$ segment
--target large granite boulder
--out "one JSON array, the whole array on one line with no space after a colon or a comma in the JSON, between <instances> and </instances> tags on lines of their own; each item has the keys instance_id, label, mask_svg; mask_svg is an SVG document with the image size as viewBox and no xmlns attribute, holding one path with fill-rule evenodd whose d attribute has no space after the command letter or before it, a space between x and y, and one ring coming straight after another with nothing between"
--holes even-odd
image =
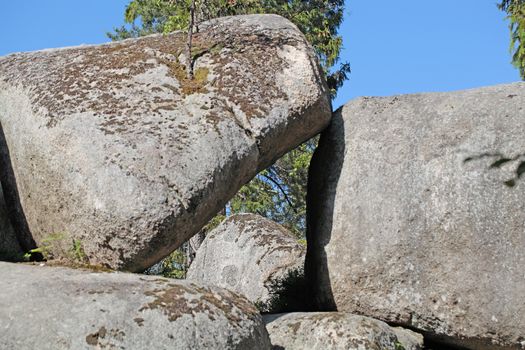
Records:
<instances>
[{"instance_id":1,"label":"large granite boulder","mask_svg":"<svg viewBox=\"0 0 525 350\"><path fill-rule=\"evenodd\" d=\"M323 129L331 117L330 97L314 51L305 38L292 23L277 15L251 15L218 19L200 26L201 31L195 35L193 48L195 80L186 80L183 54L186 35L181 32L165 35L156 35L96 46L84 46L10 55L0 58L0 121L8 151L3 159L12 169L12 177L5 173L1 175L19 196L6 192L7 203L19 207L16 228L22 237L19 242L35 240L38 246L51 235L62 235L48 249L50 255L67 257L72 245L82 246L91 264L102 264L116 269L143 270L163 258L201 229L209 219L225 205L241 186L283 154Z\"/></svg>"},{"instance_id":2,"label":"large granite boulder","mask_svg":"<svg viewBox=\"0 0 525 350\"><path fill-rule=\"evenodd\" d=\"M314 312L312 313L295 313L268 315L263 316L269 334L273 349L290 350L301 350L305 349L316 350L338 349L345 350L423 350L423 335L398 327L391 327L384 322L367 317L341 312Z\"/></svg>"},{"instance_id":3,"label":"large granite boulder","mask_svg":"<svg viewBox=\"0 0 525 350\"><path fill-rule=\"evenodd\" d=\"M3 191L0 185L0 260L7 261L13 260L17 260L21 258L23 254L15 233L10 221L8 211L4 199Z\"/></svg>"},{"instance_id":4,"label":"large granite boulder","mask_svg":"<svg viewBox=\"0 0 525 350\"><path fill-rule=\"evenodd\" d=\"M287 291L277 289L286 288L290 284L302 282L304 261L306 247L299 243L296 237L280 225L259 215L249 214L239 214L230 217L209 233L198 250L196 256L187 273L187 279L215 285L229 289L245 296L251 301L258 304L263 311L276 312L281 312L283 307L292 306L296 301L279 299L291 297Z\"/></svg>"},{"instance_id":5,"label":"large granite boulder","mask_svg":"<svg viewBox=\"0 0 525 350\"><path fill-rule=\"evenodd\" d=\"M39 349L43 350L82 349L270 349L270 342L261 317L256 308L244 298L224 289L175 280L124 273L95 272L56 267L29 266L18 264L0 263L0 349Z\"/></svg>"},{"instance_id":6,"label":"large granite boulder","mask_svg":"<svg viewBox=\"0 0 525 350\"><path fill-rule=\"evenodd\" d=\"M423 331L435 340L476 349L525 348L525 182L518 177L525 169L525 83L517 83L459 92L424 94L378 98L360 98L350 102L336 112L332 124L323 135L311 165L308 191L308 246L306 273L320 308L358 313Z\"/></svg>"}]
</instances>

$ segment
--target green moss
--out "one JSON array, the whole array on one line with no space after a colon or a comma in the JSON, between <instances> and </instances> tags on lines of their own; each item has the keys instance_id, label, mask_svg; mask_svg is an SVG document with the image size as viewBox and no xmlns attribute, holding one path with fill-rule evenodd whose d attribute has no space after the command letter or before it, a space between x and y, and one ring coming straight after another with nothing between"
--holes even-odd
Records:
<instances>
[{"instance_id":1,"label":"green moss","mask_svg":"<svg viewBox=\"0 0 525 350\"><path fill-rule=\"evenodd\" d=\"M197 68L194 73L194 79L185 79L181 81L182 93L185 95L190 95L196 93L203 93L207 92L206 85L209 72L208 68Z\"/></svg>"},{"instance_id":2,"label":"green moss","mask_svg":"<svg viewBox=\"0 0 525 350\"><path fill-rule=\"evenodd\" d=\"M220 53L224 47L225 46L221 43L219 43L212 46L209 51L210 53L215 55Z\"/></svg>"},{"instance_id":3,"label":"green moss","mask_svg":"<svg viewBox=\"0 0 525 350\"><path fill-rule=\"evenodd\" d=\"M195 71L194 76L194 80L201 84L205 84L207 82L207 78L209 73L209 69L207 68L199 68Z\"/></svg>"},{"instance_id":4,"label":"green moss","mask_svg":"<svg viewBox=\"0 0 525 350\"><path fill-rule=\"evenodd\" d=\"M86 269L97 272L110 272L112 270L104 266L96 265L90 265L88 257L83 248L82 243L79 239L71 238L67 233L52 233L42 240L42 244L38 247L28 251L19 260L27 262L41 261L45 261L47 266L57 266L82 269ZM58 256L54 255L59 251L63 252ZM71 246L66 242L70 240Z\"/></svg>"},{"instance_id":5,"label":"green moss","mask_svg":"<svg viewBox=\"0 0 525 350\"><path fill-rule=\"evenodd\" d=\"M205 46L206 47L200 46L196 46L198 47L193 46L191 52L192 59L194 59L208 52L209 52L209 48Z\"/></svg>"},{"instance_id":6,"label":"green moss","mask_svg":"<svg viewBox=\"0 0 525 350\"><path fill-rule=\"evenodd\" d=\"M94 272L112 272L115 271L107 267L100 265L96 265L85 263L81 263L63 260L49 260L51 261L46 261L46 266L61 267L63 267L75 269L88 270Z\"/></svg>"},{"instance_id":7,"label":"green moss","mask_svg":"<svg viewBox=\"0 0 525 350\"><path fill-rule=\"evenodd\" d=\"M188 79L186 70L184 66L178 62L169 61L165 61L164 64L168 66L170 75L176 78L180 84L180 88L182 95L190 95L196 93L206 93L207 91L206 86L208 78L209 72L209 68L197 68L194 72L194 79Z\"/></svg>"}]
</instances>

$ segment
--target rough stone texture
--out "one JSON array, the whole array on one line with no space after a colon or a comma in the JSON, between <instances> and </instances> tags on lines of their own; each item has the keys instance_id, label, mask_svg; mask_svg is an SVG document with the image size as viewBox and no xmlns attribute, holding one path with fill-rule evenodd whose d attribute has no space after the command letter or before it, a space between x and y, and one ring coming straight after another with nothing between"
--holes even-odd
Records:
<instances>
[{"instance_id":1,"label":"rough stone texture","mask_svg":"<svg viewBox=\"0 0 525 350\"><path fill-rule=\"evenodd\" d=\"M525 84L517 83L458 92L355 99L335 113L332 124L322 136L310 169L308 208L308 249L305 271L321 308L358 313L424 331L435 340L477 349L525 348L525 179L517 180L513 188L503 183L525 169ZM501 164L502 157L517 159Z\"/></svg>"},{"instance_id":2,"label":"rough stone texture","mask_svg":"<svg viewBox=\"0 0 525 350\"><path fill-rule=\"evenodd\" d=\"M188 270L187 279L212 284L226 288L244 295L251 301L264 304L268 302L271 296L272 287L274 283L286 277L289 272L303 269L306 248L298 242L296 237L280 225L270 220L254 214L240 214L229 217L208 235L197 252L195 259Z\"/></svg>"},{"instance_id":3,"label":"rough stone texture","mask_svg":"<svg viewBox=\"0 0 525 350\"><path fill-rule=\"evenodd\" d=\"M56 267L45 267L16 264L0 263L0 349L38 349L42 350L81 349L270 349L270 342L261 317L256 308L244 298L224 289L175 280L123 273L94 272Z\"/></svg>"},{"instance_id":4,"label":"rough stone texture","mask_svg":"<svg viewBox=\"0 0 525 350\"><path fill-rule=\"evenodd\" d=\"M277 15L252 15L219 19L201 27L194 40L195 80L186 81L183 61L185 34L180 32L168 35L156 35L97 46L87 46L14 54L0 58L0 119L7 148L3 161L11 166L12 172L1 174L13 190L6 194L7 202L18 207L17 229L29 245L32 237L39 246L48 236L59 233L67 238L54 243L50 252L56 256L67 256L73 241L80 242L91 263L135 271L148 267L168 254L198 231L235 193L242 185L284 153L322 130L331 119L329 94L312 48L294 25Z\"/></svg>"},{"instance_id":5,"label":"rough stone texture","mask_svg":"<svg viewBox=\"0 0 525 350\"><path fill-rule=\"evenodd\" d=\"M381 321L370 318L343 312L315 312L313 313L295 313L268 315L263 316L274 349L297 350L309 349L314 350L340 349L349 350L418 350L423 349L423 336L417 333L397 327L392 327Z\"/></svg>"},{"instance_id":6,"label":"rough stone texture","mask_svg":"<svg viewBox=\"0 0 525 350\"><path fill-rule=\"evenodd\" d=\"M23 253L21 249L10 221L4 199L3 192L0 185L0 260L15 260L21 257Z\"/></svg>"}]
</instances>

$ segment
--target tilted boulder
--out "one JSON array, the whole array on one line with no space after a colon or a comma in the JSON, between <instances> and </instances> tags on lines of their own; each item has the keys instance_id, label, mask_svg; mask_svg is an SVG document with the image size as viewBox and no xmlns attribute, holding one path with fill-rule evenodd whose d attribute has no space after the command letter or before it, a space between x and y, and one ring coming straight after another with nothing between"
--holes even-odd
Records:
<instances>
[{"instance_id":1,"label":"tilted boulder","mask_svg":"<svg viewBox=\"0 0 525 350\"><path fill-rule=\"evenodd\" d=\"M305 269L320 308L358 313L423 331L434 340L473 349L517 349L525 347L525 281L524 274L525 252L525 180L518 178L525 169L525 83L518 83L457 92L424 94L377 98L360 98L350 102L335 113L332 124L323 135L311 165L308 191L308 250Z\"/></svg>"},{"instance_id":2,"label":"tilted boulder","mask_svg":"<svg viewBox=\"0 0 525 350\"><path fill-rule=\"evenodd\" d=\"M258 303L263 310L276 312L283 311L278 309L301 301L287 300L277 300L281 298L287 298L287 291L277 289L285 288L287 283L301 283L306 249L290 232L275 222L254 214L240 214L229 217L207 235L198 251L187 273L188 280L211 284L226 288L246 296L251 302Z\"/></svg>"},{"instance_id":3,"label":"tilted boulder","mask_svg":"<svg viewBox=\"0 0 525 350\"><path fill-rule=\"evenodd\" d=\"M391 350L423 350L423 336L415 332L397 327L392 327L381 321L367 317L341 312L314 312L312 313L295 313L268 315L263 316L274 349L297 350L307 349L314 350L336 349L347 350L368 350L372 349Z\"/></svg>"},{"instance_id":4,"label":"tilted boulder","mask_svg":"<svg viewBox=\"0 0 525 350\"><path fill-rule=\"evenodd\" d=\"M321 131L331 119L330 97L314 51L300 31L290 22L276 15L251 15L223 18L201 25L193 40L194 80L186 79L184 52L186 35L181 32L165 35L156 35L96 46L83 46L8 55L0 59L0 119L8 148L8 163L12 164L14 179L3 175L20 194L18 201L5 193L9 204L18 206L25 217L18 217L17 229L21 236L33 238L39 246L49 235L61 234L63 238L48 249L55 257L66 256L72 244L81 245L92 264L102 264L112 268L136 271L145 269L167 255L202 228L225 204L241 186L287 151Z\"/></svg>"},{"instance_id":5,"label":"tilted boulder","mask_svg":"<svg viewBox=\"0 0 525 350\"><path fill-rule=\"evenodd\" d=\"M124 273L95 272L57 267L44 267L5 263L0 263L0 341L1 349L40 349L44 350L77 349L244 349L270 349L270 342L261 317L256 308L243 297L223 289L176 280Z\"/></svg>"}]
</instances>

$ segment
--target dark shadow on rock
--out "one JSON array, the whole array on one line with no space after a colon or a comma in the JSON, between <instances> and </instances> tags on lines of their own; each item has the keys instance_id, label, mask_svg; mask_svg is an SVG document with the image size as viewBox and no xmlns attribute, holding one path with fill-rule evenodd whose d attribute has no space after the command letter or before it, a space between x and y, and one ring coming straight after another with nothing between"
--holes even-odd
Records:
<instances>
[{"instance_id":1,"label":"dark shadow on rock","mask_svg":"<svg viewBox=\"0 0 525 350\"><path fill-rule=\"evenodd\" d=\"M15 262L20 261L23 257L23 252L19 244L15 233L10 221L2 189L0 188L0 261L4 261Z\"/></svg>"},{"instance_id":2,"label":"dark shadow on rock","mask_svg":"<svg viewBox=\"0 0 525 350\"><path fill-rule=\"evenodd\" d=\"M424 335L424 350L468 350L467 348L461 347L455 347L449 344L445 343L437 342L428 338Z\"/></svg>"},{"instance_id":3,"label":"dark shadow on rock","mask_svg":"<svg viewBox=\"0 0 525 350\"><path fill-rule=\"evenodd\" d=\"M255 303L261 314L272 314L298 312L308 312L314 309L305 277L303 268L289 270L283 277L271 279L268 284L268 289L270 292L270 297L266 303Z\"/></svg>"},{"instance_id":4,"label":"dark shadow on rock","mask_svg":"<svg viewBox=\"0 0 525 350\"><path fill-rule=\"evenodd\" d=\"M498 348L498 346L493 346L488 343L486 339L482 339L474 337L468 338L461 338L451 337L440 335L430 332L424 332L419 329L419 333L423 334L424 338L424 350L457 350L480 349L487 349ZM507 347L502 347L502 349L507 349Z\"/></svg>"},{"instance_id":5,"label":"dark shadow on rock","mask_svg":"<svg viewBox=\"0 0 525 350\"><path fill-rule=\"evenodd\" d=\"M21 204L15 175L13 170L11 158L4 132L2 124L0 122L0 180L4 194L7 210L11 224L15 231L18 242L23 251L29 251L37 247L30 230ZM40 258L34 256L33 258Z\"/></svg>"},{"instance_id":6,"label":"dark shadow on rock","mask_svg":"<svg viewBox=\"0 0 525 350\"><path fill-rule=\"evenodd\" d=\"M336 190L343 164L345 152L345 138L344 123L340 107L334 114L329 126L321 135L318 147L313 155L309 170L307 193L307 250L305 266L305 275L313 303L317 311L337 311L330 282L329 271L325 248L330 241L333 222L333 213Z\"/></svg>"},{"instance_id":7,"label":"dark shadow on rock","mask_svg":"<svg viewBox=\"0 0 525 350\"><path fill-rule=\"evenodd\" d=\"M397 322L385 322L394 327L398 327L410 330L423 336L424 340L424 345L423 350L458 350L481 349L488 349L487 346L486 340L475 338L462 338L437 334L435 332L427 331L405 324Z\"/></svg>"},{"instance_id":8,"label":"dark shadow on rock","mask_svg":"<svg viewBox=\"0 0 525 350\"><path fill-rule=\"evenodd\" d=\"M514 187L525 172L525 161L521 159L525 158L525 153L519 154L514 157L507 157L499 153L483 153L478 155L467 157L462 163L466 163L487 158L492 159L492 163L490 164L489 169L500 169L504 165L510 162L513 162L517 160L521 160L520 161L516 168L514 177L504 182L507 187Z\"/></svg>"}]
</instances>

